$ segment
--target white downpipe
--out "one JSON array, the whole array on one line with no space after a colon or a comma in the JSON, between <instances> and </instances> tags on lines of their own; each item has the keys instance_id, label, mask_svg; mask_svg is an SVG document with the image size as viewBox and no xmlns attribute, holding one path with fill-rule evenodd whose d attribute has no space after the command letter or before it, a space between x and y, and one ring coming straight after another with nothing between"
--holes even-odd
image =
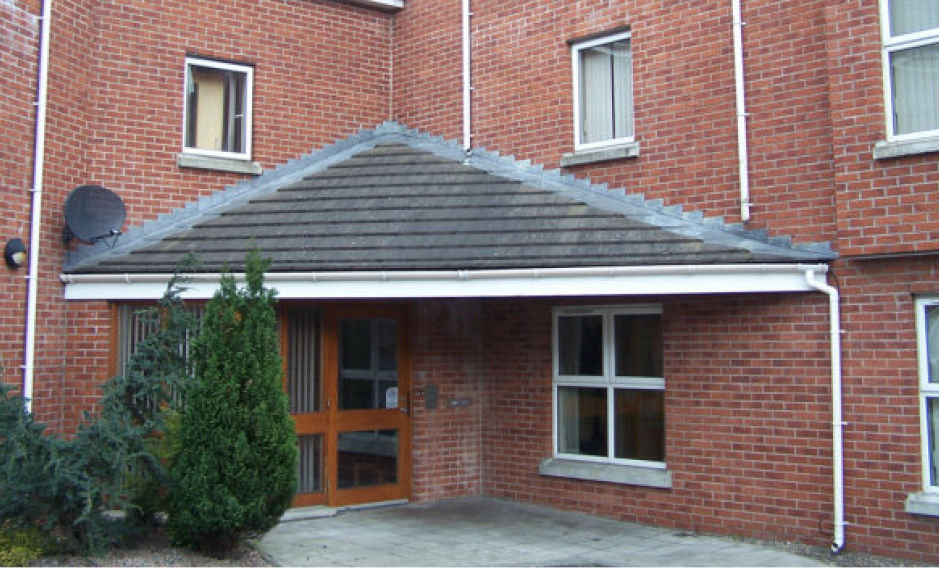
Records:
<instances>
[{"instance_id":1,"label":"white downpipe","mask_svg":"<svg viewBox=\"0 0 939 568\"><path fill-rule=\"evenodd\" d=\"M470 0L462 0L462 65L463 87L463 146L465 151L468 155L472 149L472 107L471 44L471 13Z\"/></svg>"},{"instance_id":2,"label":"white downpipe","mask_svg":"<svg viewBox=\"0 0 939 568\"><path fill-rule=\"evenodd\" d=\"M26 411L31 413L34 379L37 300L39 272L39 258L41 227L42 197L48 82L48 72L51 30L51 10L52 0L44 0L42 8L40 42L40 53L37 90L33 180L29 246L29 258L25 337L24 344L23 385L22 394L26 401Z\"/></svg>"},{"instance_id":3,"label":"white downpipe","mask_svg":"<svg viewBox=\"0 0 939 568\"><path fill-rule=\"evenodd\" d=\"M736 98L737 130L740 194L740 214L742 223L750 220L750 188L747 137L747 118L745 94L744 71L743 36L742 29L745 24L742 20L741 0L732 0L733 38L734 66Z\"/></svg>"},{"instance_id":4,"label":"white downpipe","mask_svg":"<svg viewBox=\"0 0 939 568\"><path fill-rule=\"evenodd\" d=\"M815 280L815 270L807 268L805 275L807 284L819 291L829 295L831 359L833 447L834 537L831 546L832 553L837 554L841 552L845 545L844 490L843 431L844 425L842 413L842 383L839 291L825 282Z\"/></svg>"}]
</instances>

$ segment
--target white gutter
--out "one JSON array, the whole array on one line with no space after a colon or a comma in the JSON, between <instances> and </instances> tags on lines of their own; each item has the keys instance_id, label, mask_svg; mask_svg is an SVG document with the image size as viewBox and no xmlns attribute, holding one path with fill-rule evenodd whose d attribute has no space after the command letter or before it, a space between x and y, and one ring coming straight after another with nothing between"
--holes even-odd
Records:
<instances>
[{"instance_id":1,"label":"white gutter","mask_svg":"<svg viewBox=\"0 0 939 568\"><path fill-rule=\"evenodd\" d=\"M737 132L740 193L740 214L742 223L750 220L750 190L747 135L747 117L745 97L744 70L743 37L742 29L745 24L742 20L741 0L732 0L733 38L734 69L736 94Z\"/></svg>"},{"instance_id":2,"label":"white gutter","mask_svg":"<svg viewBox=\"0 0 939 568\"><path fill-rule=\"evenodd\" d=\"M472 90L471 61L471 13L470 0L462 0L462 66L463 88L463 146L466 153L470 153L472 149L472 99L471 94Z\"/></svg>"},{"instance_id":3,"label":"white gutter","mask_svg":"<svg viewBox=\"0 0 939 568\"><path fill-rule=\"evenodd\" d=\"M786 292L810 292L816 289L805 281L806 270L825 273L827 265L779 264L757 264L753 265L687 265L489 270L453 270L435 271L270 273L265 276L266 283L282 299L405 299L412 298L593 296ZM161 298L171 274L66 274L59 277L65 285L65 300L140 300ZM219 274L194 274L182 296L192 299L210 298L217 288Z\"/></svg>"},{"instance_id":4,"label":"white gutter","mask_svg":"<svg viewBox=\"0 0 939 568\"><path fill-rule=\"evenodd\" d=\"M831 548L833 554L841 553L845 545L844 484L843 437L844 426L842 404L842 384L840 322L839 293L837 289L829 285L824 280L816 280L814 269L808 268L805 273L806 282L814 289L829 295L829 309L831 356L832 414L833 436L833 470L834 536Z\"/></svg>"},{"instance_id":5,"label":"white gutter","mask_svg":"<svg viewBox=\"0 0 939 568\"><path fill-rule=\"evenodd\" d=\"M39 252L40 248L42 195L47 102L48 96L48 73L51 27L51 10L52 0L44 0L42 6L39 63L36 108L36 119L34 147L34 163L29 244L29 258L24 355L22 395L26 401L26 411L31 413L34 381L37 301L39 270Z\"/></svg>"}]
</instances>

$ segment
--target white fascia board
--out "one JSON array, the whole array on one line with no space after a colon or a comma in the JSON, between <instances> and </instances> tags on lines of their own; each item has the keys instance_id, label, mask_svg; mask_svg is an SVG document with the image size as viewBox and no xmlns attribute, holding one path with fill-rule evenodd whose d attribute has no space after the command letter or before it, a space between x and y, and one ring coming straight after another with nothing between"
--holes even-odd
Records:
<instances>
[{"instance_id":1,"label":"white fascia board","mask_svg":"<svg viewBox=\"0 0 939 568\"><path fill-rule=\"evenodd\" d=\"M828 272L827 264L718 265L618 267L458 271L307 273L270 273L265 276L265 285L276 291L279 299L396 299L498 297L547 297L556 296L577 297L754 293L811 292L815 289L807 284L805 274L809 270L822 274ZM64 298L70 300L153 300L161 297L170 278L168 274L64 275L60 278L65 285ZM210 298L217 288L218 274L194 275L183 293L183 298L194 299Z\"/></svg>"}]
</instances>

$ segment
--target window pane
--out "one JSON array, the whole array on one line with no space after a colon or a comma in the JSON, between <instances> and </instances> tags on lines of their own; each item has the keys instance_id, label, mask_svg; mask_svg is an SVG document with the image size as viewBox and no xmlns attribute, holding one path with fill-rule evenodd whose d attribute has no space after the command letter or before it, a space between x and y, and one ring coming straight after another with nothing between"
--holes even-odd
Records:
<instances>
[{"instance_id":1,"label":"window pane","mask_svg":"<svg viewBox=\"0 0 939 568\"><path fill-rule=\"evenodd\" d=\"M934 306L926 306L926 337L928 360L928 382L933 383L939 383L939 305Z\"/></svg>"},{"instance_id":2,"label":"window pane","mask_svg":"<svg viewBox=\"0 0 939 568\"><path fill-rule=\"evenodd\" d=\"M611 44L611 64L613 75L612 83L614 104L613 109L614 138L624 138L633 136L632 90L631 63L631 55L628 41L622 41Z\"/></svg>"},{"instance_id":3,"label":"window pane","mask_svg":"<svg viewBox=\"0 0 939 568\"><path fill-rule=\"evenodd\" d=\"M559 453L607 457L608 453L607 436L608 423L607 416L607 388L588 388L558 387L558 449Z\"/></svg>"},{"instance_id":4,"label":"window pane","mask_svg":"<svg viewBox=\"0 0 939 568\"><path fill-rule=\"evenodd\" d=\"M577 376L603 376L603 318L599 314L590 316L567 316L558 318L558 339L559 371L560 375Z\"/></svg>"},{"instance_id":5,"label":"window pane","mask_svg":"<svg viewBox=\"0 0 939 568\"><path fill-rule=\"evenodd\" d=\"M939 44L893 52L890 56L895 124L895 134L905 134L939 129Z\"/></svg>"},{"instance_id":6,"label":"window pane","mask_svg":"<svg viewBox=\"0 0 939 568\"><path fill-rule=\"evenodd\" d=\"M623 377L663 377L661 315L616 315L615 320L615 362L616 376Z\"/></svg>"},{"instance_id":7,"label":"window pane","mask_svg":"<svg viewBox=\"0 0 939 568\"><path fill-rule=\"evenodd\" d=\"M926 30L939 27L939 3L935 0L890 0L890 32L892 36L897 36Z\"/></svg>"},{"instance_id":8,"label":"window pane","mask_svg":"<svg viewBox=\"0 0 939 568\"><path fill-rule=\"evenodd\" d=\"M226 97L227 103L225 113L227 124L223 150L233 152L243 152L243 130L245 83L246 79L244 75L239 73L228 72L227 76L228 80L227 86L228 92Z\"/></svg>"},{"instance_id":9,"label":"window pane","mask_svg":"<svg viewBox=\"0 0 939 568\"><path fill-rule=\"evenodd\" d=\"M360 432L347 432L338 434L338 485L340 489L371 486L397 483L398 430L376 430Z\"/></svg>"},{"instance_id":10,"label":"window pane","mask_svg":"<svg viewBox=\"0 0 939 568\"><path fill-rule=\"evenodd\" d=\"M632 136L631 59L628 39L608 44L581 50L580 55L581 82L580 86L581 104L581 143L590 143Z\"/></svg>"},{"instance_id":11,"label":"window pane","mask_svg":"<svg viewBox=\"0 0 939 568\"><path fill-rule=\"evenodd\" d=\"M243 152L245 147L245 112L247 89L247 74L236 71L189 65L187 75L187 106L186 147L229 152Z\"/></svg>"},{"instance_id":12,"label":"window pane","mask_svg":"<svg viewBox=\"0 0 939 568\"><path fill-rule=\"evenodd\" d=\"M615 390L615 458L657 461L665 461L664 428L664 392L645 390Z\"/></svg>"},{"instance_id":13,"label":"window pane","mask_svg":"<svg viewBox=\"0 0 939 568\"><path fill-rule=\"evenodd\" d=\"M929 477L931 486L939 486L939 398L927 398L926 402L927 410L927 414L926 418L927 422L928 451L929 459Z\"/></svg>"}]
</instances>

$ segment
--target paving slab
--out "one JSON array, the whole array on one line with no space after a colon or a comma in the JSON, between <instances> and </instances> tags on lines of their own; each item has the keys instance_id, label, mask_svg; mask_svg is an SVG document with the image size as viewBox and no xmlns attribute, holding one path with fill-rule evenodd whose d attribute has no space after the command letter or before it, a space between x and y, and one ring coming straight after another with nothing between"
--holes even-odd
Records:
<instances>
[{"instance_id":1,"label":"paving slab","mask_svg":"<svg viewBox=\"0 0 939 568\"><path fill-rule=\"evenodd\" d=\"M283 566L599 566L826 566L815 560L763 545L745 543L730 537L697 534L606 519L539 506L485 497L339 511L314 511L311 519L294 513L267 534L258 545L259 550L275 564Z\"/></svg>"}]
</instances>

